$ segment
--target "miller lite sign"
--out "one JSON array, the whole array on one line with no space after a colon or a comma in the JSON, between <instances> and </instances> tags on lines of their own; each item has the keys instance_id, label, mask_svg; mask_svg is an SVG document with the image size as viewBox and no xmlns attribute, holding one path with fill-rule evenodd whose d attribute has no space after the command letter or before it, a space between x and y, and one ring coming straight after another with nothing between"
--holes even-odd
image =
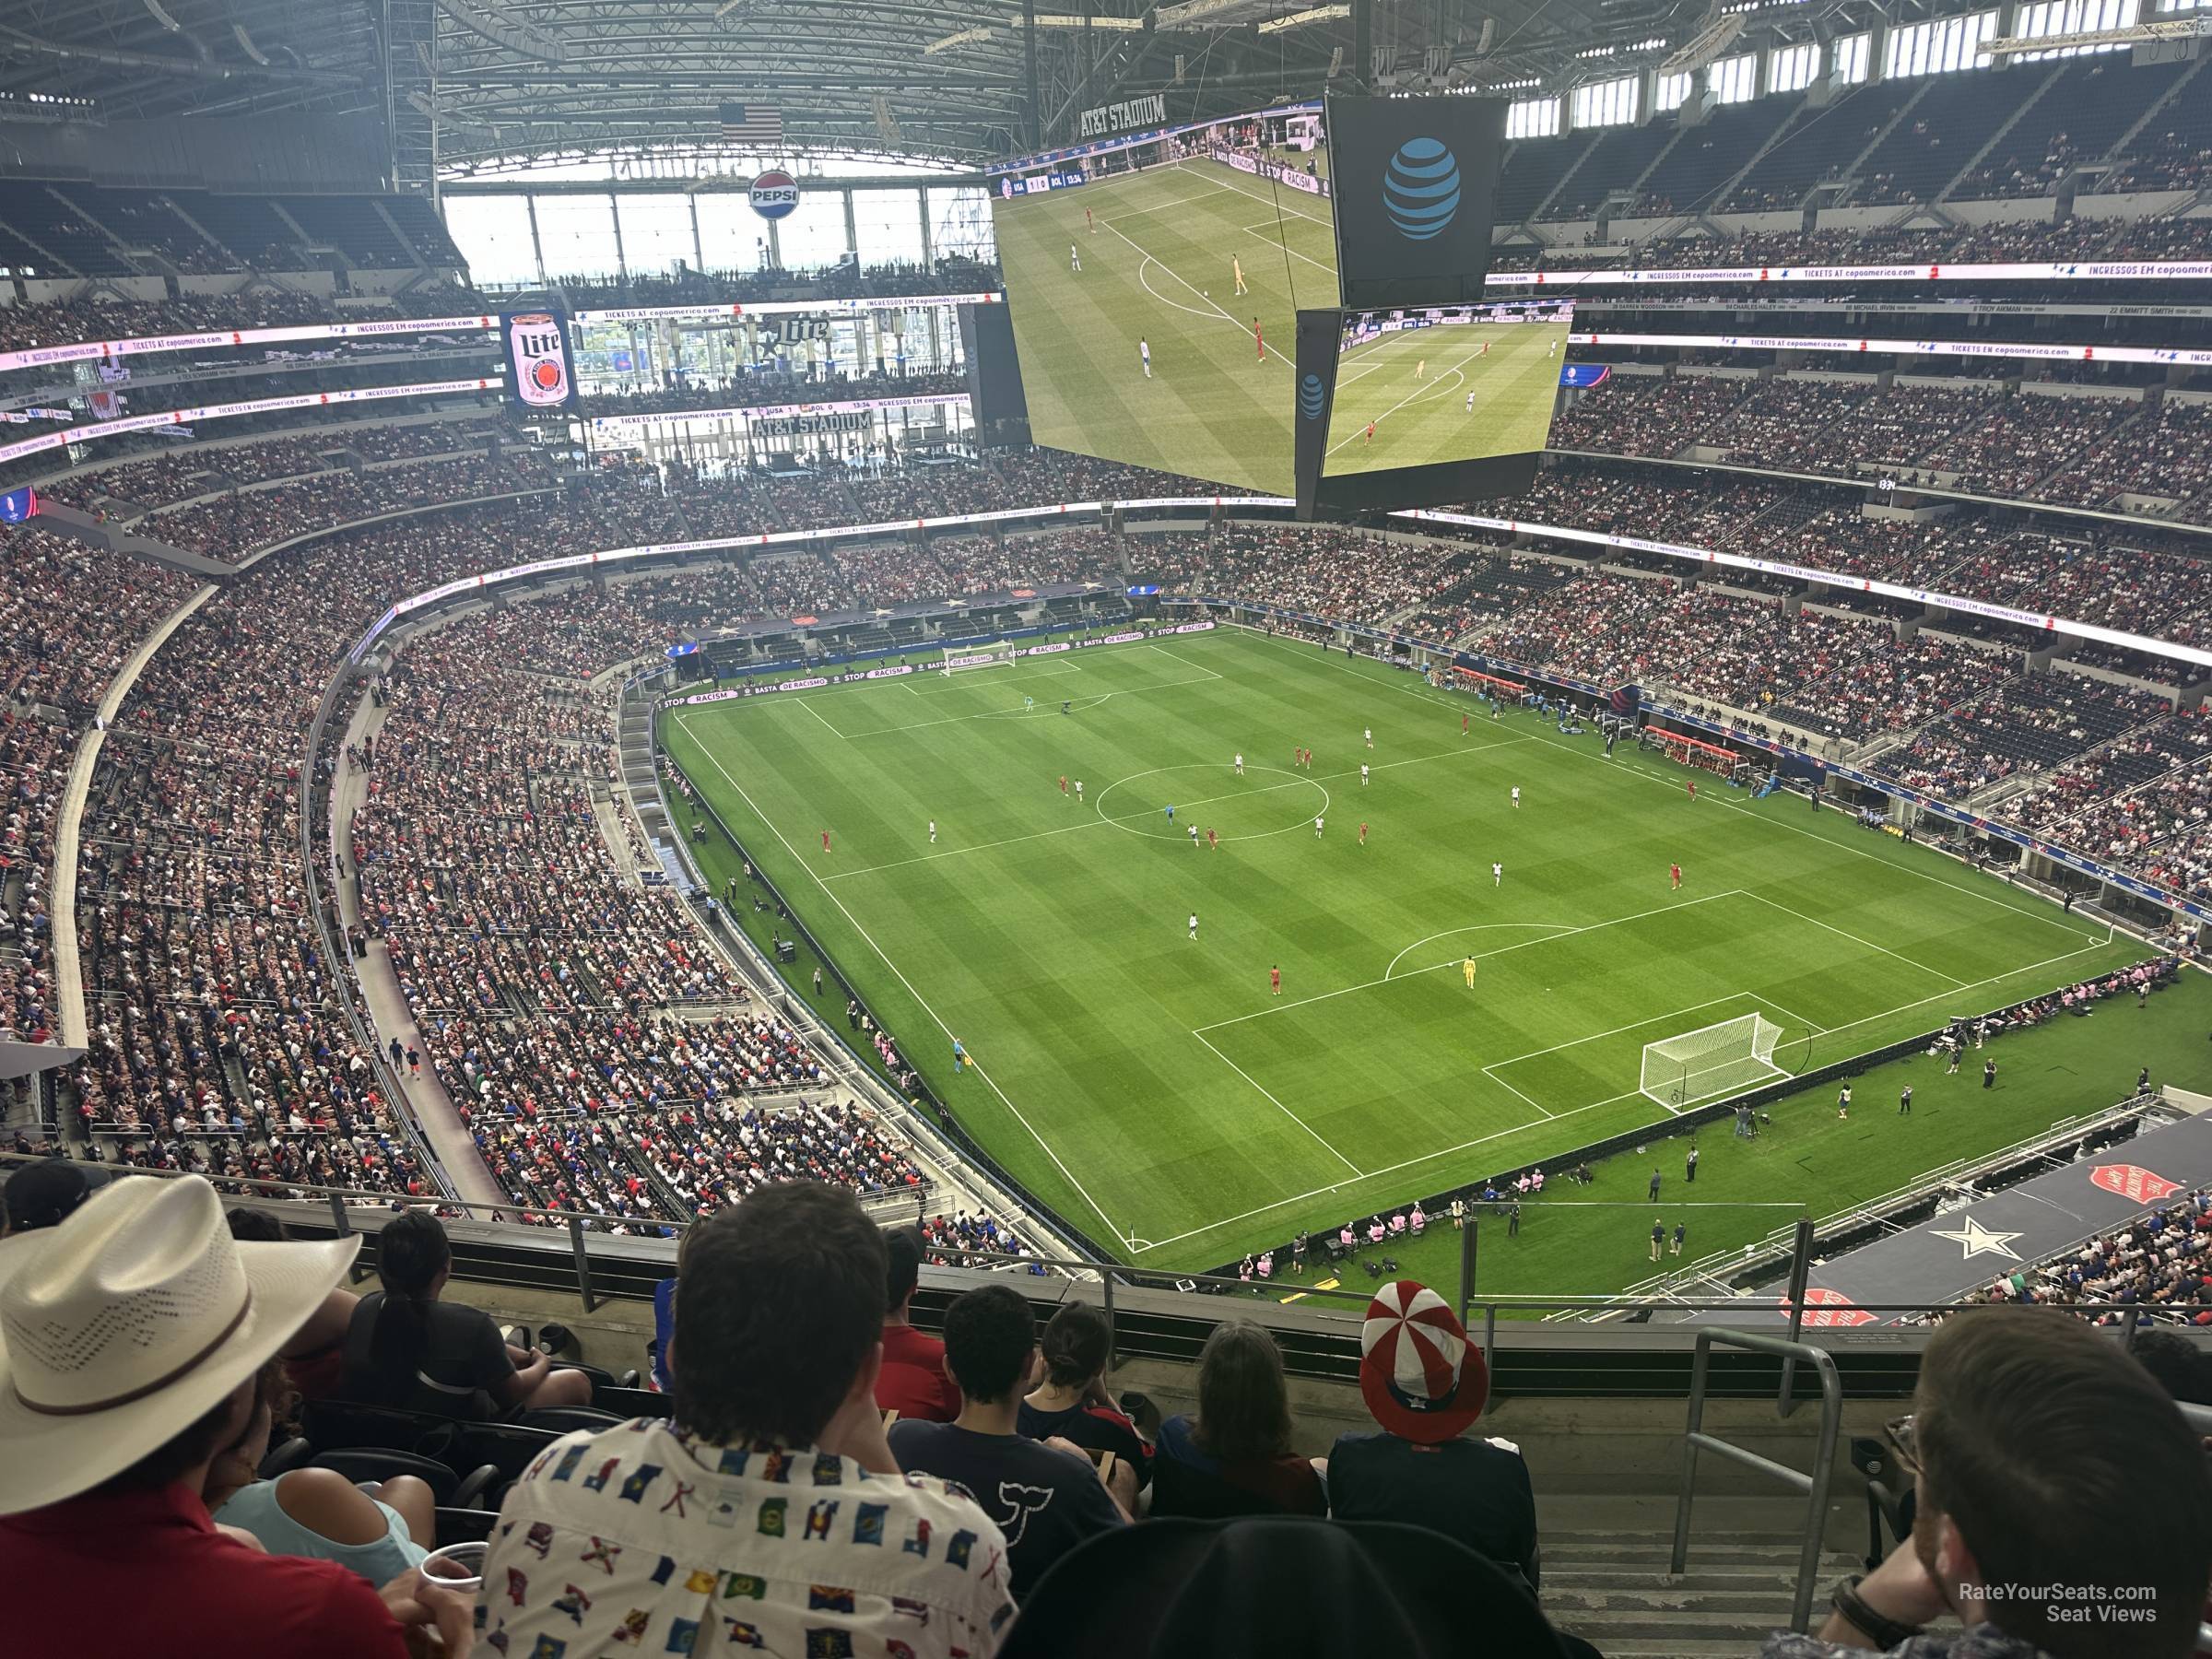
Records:
<instances>
[{"instance_id":1,"label":"miller lite sign","mask_svg":"<svg viewBox=\"0 0 2212 1659\"><path fill-rule=\"evenodd\" d=\"M558 312L535 311L502 313L501 321L514 396L526 410L538 411L564 408L574 403L575 392L565 318Z\"/></svg>"},{"instance_id":2,"label":"miller lite sign","mask_svg":"<svg viewBox=\"0 0 2212 1659\"><path fill-rule=\"evenodd\" d=\"M770 170L756 176L748 189L748 198L753 210L766 220L779 220L795 210L798 201L798 188L791 174L781 170Z\"/></svg>"}]
</instances>

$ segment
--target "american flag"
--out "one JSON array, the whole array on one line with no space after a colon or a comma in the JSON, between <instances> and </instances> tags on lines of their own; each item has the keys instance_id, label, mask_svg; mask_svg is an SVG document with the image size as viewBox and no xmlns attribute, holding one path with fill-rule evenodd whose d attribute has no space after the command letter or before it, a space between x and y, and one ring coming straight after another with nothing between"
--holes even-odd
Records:
<instances>
[{"instance_id":1,"label":"american flag","mask_svg":"<svg viewBox=\"0 0 2212 1659\"><path fill-rule=\"evenodd\" d=\"M718 107L723 138L727 141L780 142L783 136L782 119L780 111L758 105L724 102Z\"/></svg>"}]
</instances>

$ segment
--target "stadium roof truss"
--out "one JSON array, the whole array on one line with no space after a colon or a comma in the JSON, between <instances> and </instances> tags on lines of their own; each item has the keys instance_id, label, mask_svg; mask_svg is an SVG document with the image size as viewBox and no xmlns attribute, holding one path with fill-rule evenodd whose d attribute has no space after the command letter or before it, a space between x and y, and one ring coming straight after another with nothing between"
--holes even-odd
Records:
<instances>
[{"instance_id":1,"label":"stadium roof truss","mask_svg":"<svg viewBox=\"0 0 2212 1659\"><path fill-rule=\"evenodd\" d=\"M255 114L290 110L382 115L402 186L605 153L906 156L964 165L1070 137L1079 111L1167 88L1190 115L1211 115L1354 83L1364 61L1374 85L1462 88L1532 96L1655 66L1712 16L1710 0L0 0L0 120L52 121L177 114ZM1884 22L1874 0L1741 0L1744 47L1841 35ZM783 120L782 144L725 144L720 116L725 102L774 109ZM1966 10L1969 0L1887 0L1888 22Z\"/></svg>"}]
</instances>

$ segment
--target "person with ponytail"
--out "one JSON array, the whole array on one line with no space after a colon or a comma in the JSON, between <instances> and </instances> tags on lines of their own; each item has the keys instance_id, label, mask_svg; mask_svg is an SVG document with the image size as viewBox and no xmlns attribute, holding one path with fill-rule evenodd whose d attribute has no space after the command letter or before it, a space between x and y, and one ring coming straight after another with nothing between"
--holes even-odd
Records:
<instances>
[{"instance_id":1,"label":"person with ponytail","mask_svg":"<svg viewBox=\"0 0 2212 1659\"><path fill-rule=\"evenodd\" d=\"M454 1418L480 1418L546 1406L590 1404L591 1383L584 1372L554 1367L545 1354L507 1345L491 1317L479 1310L439 1300L451 1274L451 1247L441 1223L428 1211L409 1209L392 1217L379 1236L375 1258L382 1288L359 1299L347 1334L344 1399Z\"/></svg>"}]
</instances>

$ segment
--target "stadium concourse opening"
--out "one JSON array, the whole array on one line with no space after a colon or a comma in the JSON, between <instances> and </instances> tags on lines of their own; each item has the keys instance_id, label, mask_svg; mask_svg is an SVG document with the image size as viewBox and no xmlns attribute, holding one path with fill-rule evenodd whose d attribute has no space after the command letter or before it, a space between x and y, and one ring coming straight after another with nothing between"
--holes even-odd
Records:
<instances>
[{"instance_id":1,"label":"stadium concourse opening","mask_svg":"<svg viewBox=\"0 0 2212 1659\"><path fill-rule=\"evenodd\" d=\"M1202 1268L1316 1227L1672 1118L1643 1093L1647 1047L1735 1020L1749 1034L1741 1063L1771 1077L1776 1039L1799 1072L2147 955L2103 923L2065 914L1934 853L1772 798L1757 802L1660 758L1562 735L1554 717L1437 689L1397 668L1237 629L1042 657L924 688L888 679L708 703L663 714L660 735L677 764L798 912L964 1126L1033 1192L1146 1266ZM1061 712L1064 691L1079 684L1088 704Z\"/></svg>"}]
</instances>

